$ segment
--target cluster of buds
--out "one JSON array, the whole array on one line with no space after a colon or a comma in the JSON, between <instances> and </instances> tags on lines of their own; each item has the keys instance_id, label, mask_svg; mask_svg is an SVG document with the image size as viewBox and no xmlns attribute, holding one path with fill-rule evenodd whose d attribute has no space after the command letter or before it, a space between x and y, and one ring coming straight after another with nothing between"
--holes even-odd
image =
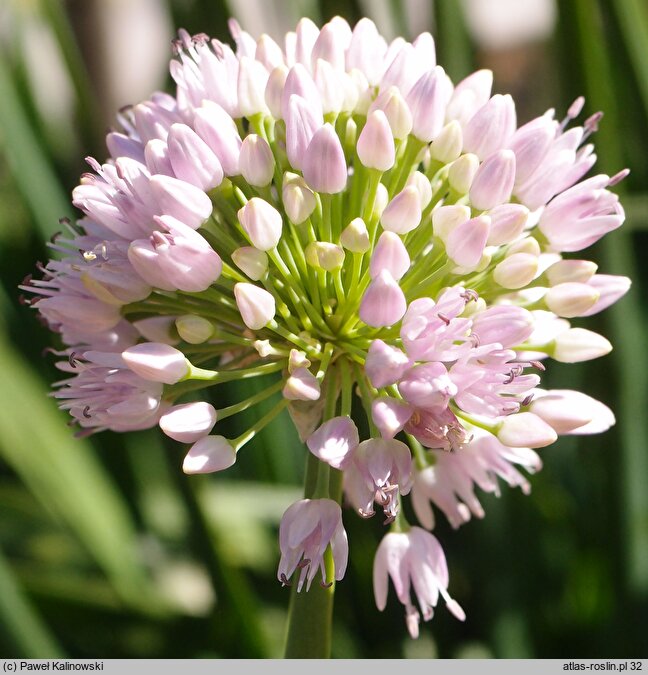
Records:
<instances>
[{"instance_id":1,"label":"cluster of buds","mask_svg":"<svg viewBox=\"0 0 648 675\"><path fill-rule=\"evenodd\" d=\"M362 518L382 509L390 528L375 557L374 584L378 608L384 609L390 575L414 637L442 596L452 614L463 620L463 611L448 593L448 569L442 548L432 533L435 505L455 527L484 514L475 490L499 494L498 480L530 491L520 467L532 473L542 466L535 450L553 443L558 435L602 432L615 421L607 406L580 392L538 389L547 358L569 363L601 357L612 349L606 338L569 322L605 309L629 290L629 279L596 273L596 264L571 256L621 225L625 216L616 195L608 190L627 173L583 179L596 160L589 140L601 115L574 126L585 101L577 99L560 122L552 110L518 128L513 98L491 93L492 73L482 69L455 85L436 62L433 37L424 32L411 43L399 38L388 44L370 20L362 19L353 29L338 16L320 29L305 18L280 46L266 34L256 40L231 21L235 47L181 30L170 66L177 95L157 94L120 112L119 127L106 136L111 158L102 165L92 158L72 201L85 215L51 243L58 255L23 286L34 294L30 302L62 340L60 369L67 374L53 393L83 434L104 430L126 431L158 425L166 436L189 445L183 467L188 474L214 472L231 467L247 441L287 408L318 467L314 492L288 508L281 523L279 581L308 589L319 573L325 586L343 577L349 551L338 494L341 481L346 500ZM234 439L212 433L215 424L274 396L277 404ZM258 377L268 385L246 400L217 409L218 384ZM409 493L421 527L408 525L399 505Z\"/></svg>"}]
</instances>

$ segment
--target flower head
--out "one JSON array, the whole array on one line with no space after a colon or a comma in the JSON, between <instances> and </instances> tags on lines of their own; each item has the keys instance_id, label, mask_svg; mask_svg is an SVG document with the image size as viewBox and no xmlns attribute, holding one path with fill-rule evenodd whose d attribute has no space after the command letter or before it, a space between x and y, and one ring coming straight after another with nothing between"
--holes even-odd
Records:
<instances>
[{"instance_id":1,"label":"flower head","mask_svg":"<svg viewBox=\"0 0 648 675\"><path fill-rule=\"evenodd\" d=\"M436 60L432 35L388 43L367 18L351 27L338 16L320 29L306 19L280 45L264 34L257 40L231 22L235 46L180 30L170 67L176 94L158 94L119 113L118 127L106 137L110 158L103 164L91 158L72 200L84 215L51 243L58 256L22 285L45 323L61 337L60 368L68 374L54 395L84 433L106 429L121 431L156 426L180 443L191 443L183 467L188 474L218 471L231 467L244 444L287 408L310 452L319 460L316 491L287 510L281 523L279 579L285 584L299 568L298 589L308 589L319 568L324 584L332 581L325 562L329 545L336 579L343 578L348 547L329 472L343 471L346 498L362 516L373 515L377 502L399 530L385 536L375 562L376 599L383 609L389 574L407 611L410 633L418 632L418 615L409 596L412 587L427 621L440 593L456 615L464 615L447 594L448 572L438 540L418 527L408 528L398 504L411 488L417 517L428 528L435 524L431 503L442 509L454 527L483 512L475 488L498 494L498 478L528 493L528 482L516 468L540 469L535 449L552 443L559 434L595 433L615 421L605 405L575 391L540 391L541 374L552 358L568 364L604 356L612 347L604 337L569 321L601 311L624 295L630 283L627 278L597 273L595 264L572 256L623 224L624 211L612 189L626 174L585 176L596 160L589 142L595 123L573 124L584 104L579 98L561 123L550 112L519 126L515 104L510 95L491 94L493 74L483 69L454 84ZM241 379L267 377L266 386L245 400L217 408L218 396L187 400L186 394ZM219 422L275 396L276 403L234 439L217 435ZM360 438L354 414L364 408L370 437Z\"/></svg>"}]
</instances>

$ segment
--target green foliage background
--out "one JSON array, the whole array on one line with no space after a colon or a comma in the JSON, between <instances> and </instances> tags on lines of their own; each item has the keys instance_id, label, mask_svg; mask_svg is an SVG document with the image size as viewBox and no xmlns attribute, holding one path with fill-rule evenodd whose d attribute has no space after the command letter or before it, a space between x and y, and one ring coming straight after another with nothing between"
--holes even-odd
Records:
<instances>
[{"instance_id":1,"label":"green foliage background","mask_svg":"<svg viewBox=\"0 0 648 675\"><path fill-rule=\"evenodd\" d=\"M300 494L305 454L286 416L264 431L227 475L186 478L180 470L182 451L154 431L76 440L46 392L58 374L42 353L52 338L18 302L17 284L47 252L43 243L58 227L58 217L72 215L68 195L82 170L85 153L105 158L103 118L90 61L93 50L78 15L94 3L10 0L13 10L39 13L63 56L76 97L72 143L63 143L29 88L28 66L17 47L28 37L17 31L0 48L0 657L280 657L288 595L275 580L278 522L284 508ZM436 0L433 13L435 37L441 63L456 81L482 64L495 68L496 87L511 84L524 122L553 103L561 112L578 93L587 96L586 115L603 108L606 116L596 137L599 170L611 174L628 165L633 173L621 186L628 222L592 252L604 272L632 276L634 290L612 310L586 323L611 338L616 351L596 362L571 367L550 366L548 386L582 388L614 407L619 424L604 436L565 439L543 451L544 470L534 478L531 498L506 490L499 499L484 496L487 518L454 532L441 521L436 532L448 554L453 594L467 610L469 620L461 625L441 608L416 644L408 640L396 598L381 615L374 606L371 585L372 555L382 534L382 524L345 515L351 546L350 570L336 592L334 656L376 658L445 656L632 658L648 656L648 413L646 325L648 202L648 7L643 0L558 0L559 25L548 42L532 47L532 69L501 78L500 66L529 54L494 55L471 44L457 0ZM236 7L235 0L168 0L175 25L227 40L226 18ZM373 3L303 0L274 4L296 17L304 13L319 22L339 13L354 23ZM406 32L401 3L386 0L396 32ZM258 384L236 383L218 395L237 400Z\"/></svg>"}]
</instances>

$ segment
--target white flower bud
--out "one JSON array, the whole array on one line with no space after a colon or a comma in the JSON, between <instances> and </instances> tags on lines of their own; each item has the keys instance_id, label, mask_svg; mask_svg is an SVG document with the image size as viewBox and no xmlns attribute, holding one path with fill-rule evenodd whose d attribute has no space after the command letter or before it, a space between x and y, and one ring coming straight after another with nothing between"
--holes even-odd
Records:
<instances>
[{"instance_id":1,"label":"white flower bud","mask_svg":"<svg viewBox=\"0 0 648 675\"><path fill-rule=\"evenodd\" d=\"M606 355L612 350L612 346L608 340L602 336L590 330L579 328L571 328L557 335L554 341L554 346L552 355L555 360L565 363L575 363L594 359Z\"/></svg>"},{"instance_id":2,"label":"white flower bud","mask_svg":"<svg viewBox=\"0 0 648 675\"><path fill-rule=\"evenodd\" d=\"M476 173L479 167L479 158L473 154L464 154L451 164L448 173L448 180L451 187L460 194L467 194L469 191Z\"/></svg>"},{"instance_id":3,"label":"white flower bud","mask_svg":"<svg viewBox=\"0 0 648 675\"><path fill-rule=\"evenodd\" d=\"M463 145L463 137L460 124L455 119L444 127L439 134L430 145L430 154L431 158L444 164L448 164L454 161L460 156Z\"/></svg>"},{"instance_id":4,"label":"white flower bud","mask_svg":"<svg viewBox=\"0 0 648 675\"><path fill-rule=\"evenodd\" d=\"M370 249L370 242L367 228L364 222L361 218L354 218L342 232L340 236L340 244L346 249L354 253L364 253Z\"/></svg>"},{"instance_id":5,"label":"white flower bud","mask_svg":"<svg viewBox=\"0 0 648 675\"><path fill-rule=\"evenodd\" d=\"M266 253L252 246L241 247L232 252L232 260L250 279L257 281L264 277L268 269L268 257Z\"/></svg>"},{"instance_id":6,"label":"white flower bud","mask_svg":"<svg viewBox=\"0 0 648 675\"><path fill-rule=\"evenodd\" d=\"M205 342L210 339L214 331L214 328L211 322L203 317L196 315L187 314L177 318L175 322L176 328L180 337L186 342L192 344L200 344Z\"/></svg>"},{"instance_id":7,"label":"white flower bud","mask_svg":"<svg viewBox=\"0 0 648 675\"><path fill-rule=\"evenodd\" d=\"M331 271L342 266L345 256L344 251L341 247L329 242L310 242L305 250L305 254L306 262L312 267Z\"/></svg>"}]
</instances>

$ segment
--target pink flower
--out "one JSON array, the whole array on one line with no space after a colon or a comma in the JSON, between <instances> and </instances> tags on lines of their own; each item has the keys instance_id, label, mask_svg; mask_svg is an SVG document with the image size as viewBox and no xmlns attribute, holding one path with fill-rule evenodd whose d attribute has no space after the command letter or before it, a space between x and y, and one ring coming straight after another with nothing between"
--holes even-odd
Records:
<instances>
[{"instance_id":1,"label":"pink flower","mask_svg":"<svg viewBox=\"0 0 648 675\"><path fill-rule=\"evenodd\" d=\"M386 605L388 589L388 580L390 576L398 598L405 607L406 625L412 638L418 637L419 631L420 614L412 602L411 591L415 594L424 621L431 620L440 595L444 600L448 609L461 621L465 620L465 614L459 604L449 596L447 589L449 580L447 564L441 545L433 535L418 527L413 527L406 532L393 532L385 535L379 546L374 560L373 575L374 592L377 608L382 611Z\"/></svg>"},{"instance_id":2,"label":"pink flower","mask_svg":"<svg viewBox=\"0 0 648 675\"><path fill-rule=\"evenodd\" d=\"M334 580L327 580L324 558L325 551L330 545L335 565L334 579L340 581L345 573L348 556L348 547L347 536L343 526L340 505L329 499L303 499L291 505L284 514L281 521L279 537L281 556L278 571L278 579L286 586L296 569L300 569L297 590L301 591L305 582L307 592L319 569L323 585L330 585Z\"/></svg>"}]
</instances>

